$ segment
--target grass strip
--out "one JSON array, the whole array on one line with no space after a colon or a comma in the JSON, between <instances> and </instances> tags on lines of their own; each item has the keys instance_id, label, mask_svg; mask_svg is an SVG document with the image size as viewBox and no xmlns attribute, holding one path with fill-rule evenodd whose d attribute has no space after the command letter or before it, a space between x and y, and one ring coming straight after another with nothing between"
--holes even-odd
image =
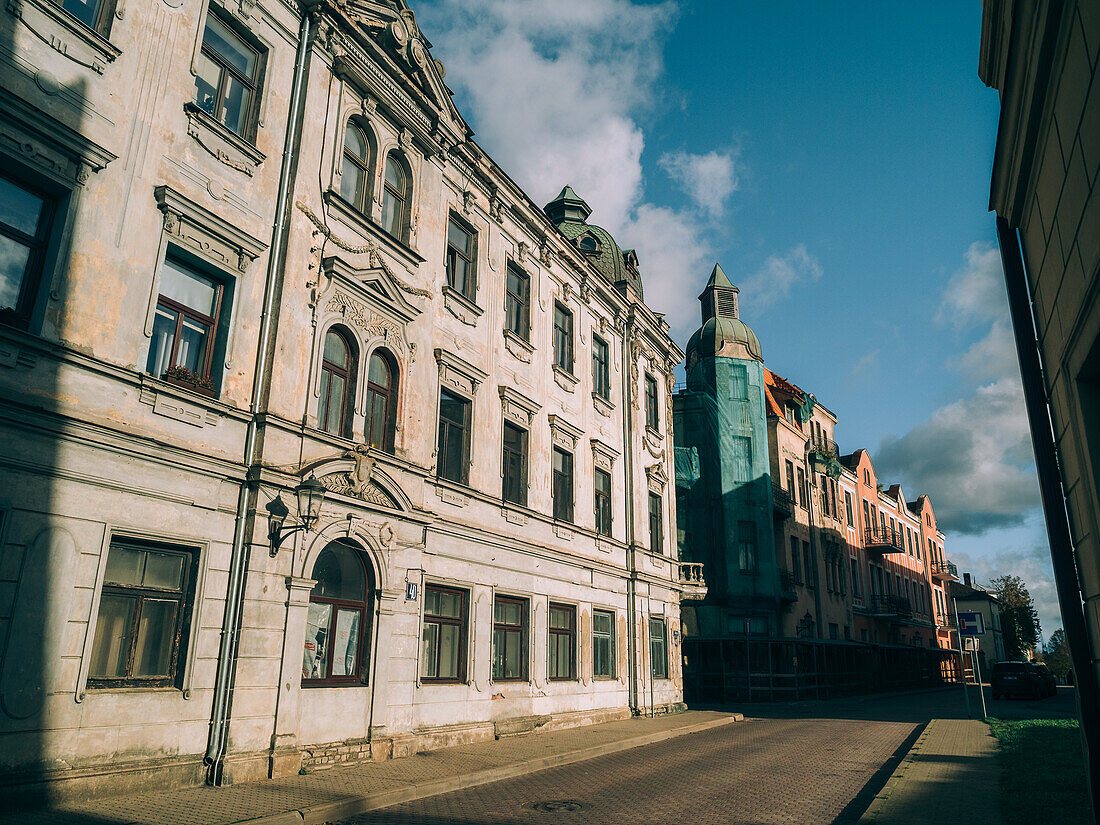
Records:
<instances>
[{"instance_id":1,"label":"grass strip","mask_svg":"<svg viewBox=\"0 0 1100 825\"><path fill-rule=\"evenodd\" d=\"M1077 719L1055 719L1005 720L992 718L987 720L994 736L1000 741L1000 769L1001 811L1006 825L1032 825L1036 823L1057 821L1061 825L1087 825L1091 822L1087 795L1082 744Z\"/></svg>"}]
</instances>

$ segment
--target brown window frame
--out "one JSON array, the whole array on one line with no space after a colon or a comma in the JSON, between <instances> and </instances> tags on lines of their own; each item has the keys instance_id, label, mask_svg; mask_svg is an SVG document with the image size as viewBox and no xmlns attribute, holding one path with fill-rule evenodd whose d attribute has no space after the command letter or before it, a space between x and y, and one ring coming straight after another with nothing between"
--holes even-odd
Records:
<instances>
[{"instance_id":1,"label":"brown window frame","mask_svg":"<svg viewBox=\"0 0 1100 825\"><path fill-rule=\"evenodd\" d=\"M530 342L530 276L510 260L507 265L505 284L506 289L505 300L505 329L526 342ZM522 294L517 293L512 289L510 280L513 275L521 286Z\"/></svg>"},{"instance_id":2,"label":"brown window frame","mask_svg":"<svg viewBox=\"0 0 1100 825\"><path fill-rule=\"evenodd\" d=\"M613 527L612 496L613 485L611 473L596 466L594 470L594 519L596 534L611 538ZM597 480L602 476L607 479L607 488L606 493L601 490Z\"/></svg>"},{"instance_id":3,"label":"brown window frame","mask_svg":"<svg viewBox=\"0 0 1100 825\"><path fill-rule=\"evenodd\" d=\"M610 401L610 349L608 343L598 335L593 334L592 339L593 343L592 354L593 384L593 393L606 401Z\"/></svg>"},{"instance_id":4,"label":"brown window frame","mask_svg":"<svg viewBox=\"0 0 1100 825\"><path fill-rule=\"evenodd\" d=\"M374 589L372 585L373 576L361 552L349 543L342 546L354 556L362 568L364 587L364 601L319 596L311 590L309 603L327 605L331 607L328 630L325 641L326 651L326 675L318 678L302 677L300 686L307 688L342 686L353 686L366 684L369 667L369 628L372 616ZM331 675L335 657L333 647L336 635L334 629L338 610L359 612L357 651L354 672L346 675Z\"/></svg>"},{"instance_id":5,"label":"brown window frame","mask_svg":"<svg viewBox=\"0 0 1100 825\"><path fill-rule=\"evenodd\" d=\"M234 67L215 50L207 45L205 34L207 22L203 19L203 30L200 42L200 52L219 67L218 85L214 102L213 112L209 112L194 99L192 104L230 132L249 142L254 143L259 119L260 103L267 51L249 42L252 38L245 35L237 24L230 20L227 15L218 13L211 4L207 11L207 17L213 16L238 40L241 45L255 56L254 72L252 77L248 77ZM220 119L216 114L224 104L228 73L249 90L250 97L248 109L245 115L245 127L242 132L238 132Z\"/></svg>"},{"instance_id":6,"label":"brown window frame","mask_svg":"<svg viewBox=\"0 0 1100 825\"><path fill-rule=\"evenodd\" d=\"M347 438L351 436L351 420L354 406L355 380L358 369L358 360L354 341L349 332L334 326L325 331L325 340L330 335L334 335L341 339L348 353L348 365L344 368L325 359L325 342L322 340L321 381L322 388L318 403L318 427L325 432ZM344 380L344 391L340 400L340 411L337 431L329 430L326 425L332 398L332 382L330 378L326 385L325 374L338 376Z\"/></svg>"},{"instance_id":7,"label":"brown window frame","mask_svg":"<svg viewBox=\"0 0 1100 825\"><path fill-rule=\"evenodd\" d=\"M392 150L387 153L383 166L382 227L387 234L401 242L405 241L408 223L407 216L412 194L411 189L411 174L398 153ZM388 194L395 202L395 218L397 222L396 232L384 223L386 199ZM391 185L387 177L386 173L391 161L400 174L404 185L403 191L399 191Z\"/></svg>"},{"instance_id":8,"label":"brown window frame","mask_svg":"<svg viewBox=\"0 0 1100 825\"><path fill-rule=\"evenodd\" d=\"M647 428L655 431L659 430L659 419L658 388L656 379L651 373L646 373L644 377L645 397L645 424Z\"/></svg>"},{"instance_id":9,"label":"brown window frame","mask_svg":"<svg viewBox=\"0 0 1100 825\"><path fill-rule=\"evenodd\" d=\"M502 465L501 469L502 481L502 501L526 507L528 502L528 472L529 431L507 420L502 423ZM519 450L510 449L506 436L509 428L519 434ZM515 480L510 478L510 469L513 465L508 461L511 456L515 457L518 467L518 476ZM510 482L515 484L515 497L510 497Z\"/></svg>"},{"instance_id":10,"label":"brown window frame","mask_svg":"<svg viewBox=\"0 0 1100 825\"><path fill-rule=\"evenodd\" d=\"M421 634L429 623L459 627L459 674L455 677L445 677L420 675L420 682L440 684L461 684L466 682L467 674L469 615L469 591L464 589L434 584L426 584L424 588L425 596L425 606ZM427 608L427 595L428 591L456 594L461 597L461 616L457 618L428 613ZM435 672L439 672L441 649L438 645ZM422 650L420 665L422 669L424 652Z\"/></svg>"},{"instance_id":11,"label":"brown window frame","mask_svg":"<svg viewBox=\"0 0 1100 825\"><path fill-rule=\"evenodd\" d=\"M102 0L98 3L93 20L90 24L65 7L63 0L53 0L54 4L80 25L90 29L104 38L109 38L116 5L115 0Z\"/></svg>"},{"instance_id":12,"label":"brown window frame","mask_svg":"<svg viewBox=\"0 0 1100 825\"><path fill-rule=\"evenodd\" d=\"M493 606L492 666L491 671L493 682L529 682L529 599L500 595L495 595ZM497 632L509 635L518 634L520 650L521 673L517 676L509 676L497 675ZM513 624L497 620L496 607L497 603L516 605L521 608L521 620L519 624Z\"/></svg>"},{"instance_id":13,"label":"brown window frame","mask_svg":"<svg viewBox=\"0 0 1100 825\"><path fill-rule=\"evenodd\" d=\"M669 679L669 658L667 624L666 620L662 617L649 616L648 624L650 651L651 679ZM653 632L654 626L659 624L661 631L660 637L655 637ZM659 647L660 655L655 655Z\"/></svg>"},{"instance_id":14,"label":"brown window frame","mask_svg":"<svg viewBox=\"0 0 1100 825\"><path fill-rule=\"evenodd\" d=\"M663 497L660 493L650 491L648 497L648 508L650 552L656 555L663 555L664 550Z\"/></svg>"},{"instance_id":15,"label":"brown window frame","mask_svg":"<svg viewBox=\"0 0 1100 825\"><path fill-rule=\"evenodd\" d=\"M89 690L131 687L148 688L181 687L187 655L187 647L194 610L195 588L198 570L199 554L198 548L137 540L119 537L111 540L108 547L108 555L112 548L120 547L135 551L182 557L181 587L172 589L130 585L103 581L95 623L98 627L103 597L113 595L137 600L126 636L128 640L125 669L128 675L120 677L99 677L88 674L87 685ZM130 674L133 667L142 605L147 600L178 602L168 676L136 677ZM95 651L95 629L93 629L93 658Z\"/></svg>"},{"instance_id":16,"label":"brown window frame","mask_svg":"<svg viewBox=\"0 0 1100 825\"><path fill-rule=\"evenodd\" d=\"M472 407L472 400L445 388L440 389L440 399L437 450L437 478L463 485L467 485L470 455ZM444 441L449 441L451 437L459 437L462 443L462 457L457 479L445 473L445 465L445 457L447 453ZM444 394L463 402L463 422L458 422L443 418L442 403ZM457 431L457 435L451 434Z\"/></svg>"},{"instance_id":17,"label":"brown window frame","mask_svg":"<svg viewBox=\"0 0 1100 825\"><path fill-rule=\"evenodd\" d=\"M614 611L597 608L593 610L592 632L593 636L592 650L593 656L593 679L610 680L616 678L617 666L616 633L616 616ZM610 672L604 673L598 672L597 665L597 637L607 639L609 650L608 663ZM596 630L596 615L602 615L609 618L609 632L605 634Z\"/></svg>"},{"instance_id":18,"label":"brown window frame","mask_svg":"<svg viewBox=\"0 0 1100 825\"><path fill-rule=\"evenodd\" d=\"M345 130L345 139L342 147L341 190L341 197L351 205L359 212L365 215L369 214L369 209L372 199L372 173L374 146L370 132L353 118L347 122ZM359 194L350 199L344 195L343 189L348 172L348 163L359 176L360 190ZM360 157L351 152L347 145L347 131L356 130L362 137L365 148L365 157Z\"/></svg>"},{"instance_id":19,"label":"brown window frame","mask_svg":"<svg viewBox=\"0 0 1100 825\"><path fill-rule=\"evenodd\" d=\"M547 677L549 681L577 681L577 652L576 647L577 625L577 609L575 605L550 602L548 606L548 617L547 621L548 635L547 662ZM553 642L556 637L563 637L568 639L569 643L568 649L570 658L569 665L569 672L567 676L551 675L550 654L551 649L557 649ZM560 611L570 617L570 622L567 628L553 628L550 617L555 611Z\"/></svg>"},{"instance_id":20,"label":"brown window frame","mask_svg":"<svg viewBox=\"0 0 1100 825\"><path fill-rule=\"evenodd\" d=\"M555 446L552 450L552 503L553 519L573 524L575 516L575 459L574 454ZM564 469L560 473L554 466L554 460L558 454L568 459L568 473Z\"/></svg>"},{"instance_id":21,"label":"brown window frame","mask_svg":"<svg viewBox=\"0 0 1100 825\"><path fill-rule=\"evenodd\" d=\"M445 257L445 267L447 286L472 302L475 300L477 288L477 267L478 233L471 225L453 212L448 217ZM451 244L450 237L452 224L469 237L470 251L468 255ZM465 288L459 289L455 284L455 261L460 258L467 263L467 269Z\"/></svg>"},{"instance_id":22,"label":"brown window frame","mask_svg":"<svg viewBox=\"0 0 1100 825\"><path fill-rule=\"evenodd\" d=\"M22 329L28 328L40 290L40 286L53 233L54 218L58 212L58 198L44 189L31 183L23 177L5 171L0 176L15 188L23 190L43 202L33 237L10 224L0 222L0 236L6 237L29 250L27 262L14 308L0 309L0 321Z\"/></svg>"},{"instance_id":23,"label":"brown window frame","mask_svg":"<svg viewBox=\"0 0 1100 825\"><path fill-rule=\"evenodd\" d=\"M574 350L573 346L574 320L573 313L560 302L555 302L553 317L553 345L554 365L572 376L574 372Z\"/></svg>"},{"instance_id":24,"label":"brown window frame","mask_svg":"<svg viewBox=\"0 0 1100 825\"><path fill-rule=\"evenodd\" d=\"M171 248L165 256L165 260L171 260L174 266L190 271L213 284L215 295L213 314L209 316L158 293L156 308L164 307L177 313L176 326L165 372L180 365L176 363L182 336L184 317L206 327L206 339L204 356L198 378L214 383L215 379L212 370L214 352L217 346L226 285L224 281L213 275L204 268L193 265L187 258L173 254ZM163 374L153 376L162 379Z\"/></svg>"},{"instance_id":25,"label":"brown window frame","mask_svg":"<svg viewBox=\"0 0 1100 825\"><path fill-rule=\"evenodd\" d=\"M365 419L364 439L370 447L393 455L396 429L396 414L400 375L396 359L384 346L373 349L368 358L366 374L367 382L367 407ZM389 373L390 383L388 389L370 380L370 362L377 356L385 365ZM378 445L373 441L375 405L374 401L376 397L384 398L383 443Z\"/></svg>"}]
</instances>

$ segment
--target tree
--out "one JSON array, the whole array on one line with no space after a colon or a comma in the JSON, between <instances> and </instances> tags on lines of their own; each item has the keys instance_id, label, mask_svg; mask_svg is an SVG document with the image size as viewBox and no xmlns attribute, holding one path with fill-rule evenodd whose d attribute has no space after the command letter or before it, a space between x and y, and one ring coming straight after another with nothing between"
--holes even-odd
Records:
<instances>
[{"instance_id":1,"label":"tree","mask_svg":"<svg viewBox=\"0 0 1100 825\"><path fill-rule=\"evenodd\" d=\"M1018 576L1004 575L991 580L990 589L1000 602L1003 639L1007 658L1012 659L1027 659L1027 653L1036 649L1041 639L1041 628L1031 595L1022 579Z\"/></svg>"},{"instance_id":2,"label":"tree","mask_svg":"<svg viewBox=\"0 0 1100 825\"><path fill-rule=\"evenodd\" d=\"M1062 682L1066 682L1071 665L1070 653L1063 629L1060 628L1053 633L1045 646L1045 662L1053 674Z\"/></svg>"}]
</instances>

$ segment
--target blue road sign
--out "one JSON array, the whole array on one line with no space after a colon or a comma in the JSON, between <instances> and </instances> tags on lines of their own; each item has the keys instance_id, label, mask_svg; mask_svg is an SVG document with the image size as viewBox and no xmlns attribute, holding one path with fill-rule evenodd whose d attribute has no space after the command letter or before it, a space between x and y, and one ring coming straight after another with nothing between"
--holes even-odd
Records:
<instances>
[{"instance_id":1,"label":"blue road sign","mask_svg":"<svg viewBox=\"0 0 1100 825\"><path fill-rule=\"evenodd\" d=\"M979 636L984 635L984 622L981 612L958 612L958 631L961 636Z\"/></svg>"}]
</instances>

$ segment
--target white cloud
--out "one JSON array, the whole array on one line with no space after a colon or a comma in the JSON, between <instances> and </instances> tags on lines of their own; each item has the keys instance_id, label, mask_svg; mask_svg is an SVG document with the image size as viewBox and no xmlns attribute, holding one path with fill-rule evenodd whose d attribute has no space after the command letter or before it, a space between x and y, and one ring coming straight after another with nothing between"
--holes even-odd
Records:
<instances>
[{"instance_id":1,"label":"white cloud","mask_svg":"<svg viewBox=\"0 0 1100 825\"><path fill-rule=\"evenodd\" d=\"M855 384L859 379L872 378L877 375L880 359L880 349L874 349L862 355L855 363L850 370L845 380L845 386L849 387Z\"/></svg>"},{"instance_id":2,"label":"white cloud","mask_svg":"<svg viewBox=\"0 0 1100 825\"><path fill-rule=\"evenodd\" d=\"M796 285L818 280L822 274L822 269L816 257L809 253L804 244L800 243L782 255L770 255L760 269L743 279L741 284L742 302L751 304L755 311L762 311L773 304L787 298Z\"/></svg>"},{"instance_id":3,"label":"white cloud","mask_svg":"<svg viewBox=\"0 0 1100 825\"><path fill-rule=\"evenodd\" d=\"M1012 331L1008 321L998 318L992 324L987 334L970 346L966 352L959 358L958 366L967 376L977 381L993 381L1003 378L1019 378L1019 363Z\"/></svg>"},{"instance_id":4,"label":"white cloud","mask_svg":"<svg viewBox=\"0 0 1100 825\"><path fill-rule=\"evenodd\" d=\"M986 242L974 242L965 253L965 264L953 274L947 286L936 320L941 323L949 322L957 326L1008 319L1008 307L1000 256L996 246Z\"/></svg>"},{"instance_id":5,"label":"white cloud","mask_svg":"<svg viewBox=\"0 0 1100 825\"><path fill-rule=\"evenodd\" d=\"M724 213L726 199L739 187L733 157L730 153L709 152L705 154L693 154L681 151L663 154L657 163L683 190L697 206L707 212L711 218L718 218Z\"/></svg>"},{"instance_id":6,"label":"white cloud","mask_svg":"<svg viewBox=\"0 0 1100 825\"><path fill-rule=\"evenodd\" d=\"M987 587L992 579L1004 575L1017 575L1025 582L1032 597L1040 621L1044 642L1062 623L1049 549L1046 545L1034 546L1021 546L1019 531L996 531L989 534L988 548L996 548L989 552L981 548L971 548L970 542L963 542L967 550L953 549L948 544L946 553L958 566L961 578L962 572L972 572L972 582Z\"/></svg>"}]
</instances>

